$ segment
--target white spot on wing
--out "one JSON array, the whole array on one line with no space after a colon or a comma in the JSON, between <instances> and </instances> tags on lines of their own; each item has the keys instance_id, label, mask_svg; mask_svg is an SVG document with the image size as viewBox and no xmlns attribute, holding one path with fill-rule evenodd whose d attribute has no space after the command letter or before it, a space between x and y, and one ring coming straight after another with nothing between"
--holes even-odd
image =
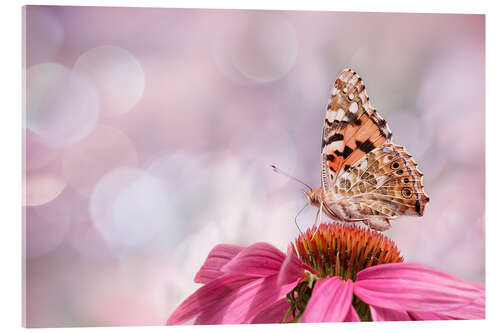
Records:
<instances>
[{"instance_id":1,"label":"white spot on wing","mask_svg":"<svg viewBox=\"0 0 500 333\"><path fill-rule=\"evenodd\" d=\"M350 105L349 110L352 113L356 113L358 110L358 104L355 102L354 102Z\"/></svg>"},{"instance_id":2,"label":"white spot on wing","mask_svg":"<svg viewBox=\"0 0 500 333\"><path fill-rule=\"evenodd\" d=\"M336 150L343 151L344 147L344 143L341 139L340 141L335 141L324 147L323 152L329 152L334 151Z\"/></svg>"},{"instance_id":3,"label":"white spot on wing","mask_svg":"<svg viewBox=\"0 0 500 333\"><path fill-rule=\"evenodd\" d=\"M368 165L368 161L365 157L365 159L362 159L360 163L358 168L361 170L363 170L367 169Z\"/></svg>"},{"instance_id":4,"label":"white spot on wing","mask_svg":"<svg viewBox=\"0 0 500 333\"><path fill-rule=\"evenodd\" d=\"M339 121L343 120L344 118L345 113L343 109L338 109L337 112L335 119Z\"/></svg>"},{"instance_id":5,"label":"white spot on wing","mask_svg":"<svg viewBox=\"0 0 500 333\"><path fill-rule=\"evenodd\" d=\"M326 118L329 122L333 122L335 119L335 115L336 117L337 112L332 110L327 110L326 114Z\"/></svg>"},{"instance_id":6,"label":"white spot on wing","mask_svg":"<svg viewBox=\"0 0 500 333\"><path fill-rule=\"evenodd\" d=\"M354 94L352 93L350 93L348 97L349 97L350 100L353 100L354 98Z\"/></svg>"}]
</instances>

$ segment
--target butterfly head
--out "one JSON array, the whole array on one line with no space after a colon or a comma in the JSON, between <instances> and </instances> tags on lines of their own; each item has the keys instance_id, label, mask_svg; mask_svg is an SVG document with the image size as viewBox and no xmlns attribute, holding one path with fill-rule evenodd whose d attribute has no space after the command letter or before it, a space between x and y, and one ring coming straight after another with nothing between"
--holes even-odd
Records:
<instances>
[{"instance_id":1,"label":"butterfly head","mask_svg":"<svg viewBox=\"0 0 500 333\"><path fill-rule=\"evenodd\" d=\"M315 206L319 205L322 200L323 200L322 195L322 188L317 188L319 189L310 189L304 192L308 200L311 205Z\"/></svg>"}]
</instances>

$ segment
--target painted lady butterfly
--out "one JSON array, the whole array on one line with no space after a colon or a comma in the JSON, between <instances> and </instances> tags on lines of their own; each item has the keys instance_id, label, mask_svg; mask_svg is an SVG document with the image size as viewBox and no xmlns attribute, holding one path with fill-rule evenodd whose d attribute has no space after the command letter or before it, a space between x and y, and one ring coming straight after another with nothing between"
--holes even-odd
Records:
<instances>
[{"instance_id":1,"label":"painted lady butterfly","mask_svg":"<svg viewBox=\"0 0 500 333\"><path fill-rule=\"evenodd\" d=\"M401 215L423 215L424 209L429 199L423 191L422 174L417 168L416 164L402 146L395 145L391 141L392 134L386 123L371 105L362 80L353 70L345 69L335 81L327 108L322 137L322 157L321 187L315 190L311 189L305 193L311 204L319 207L319 215L323 212L331 218L345 222L356 222L361 221L373 229L381 231L389 229L391 225L389 221Z\"/></svg>"}]
</instances>

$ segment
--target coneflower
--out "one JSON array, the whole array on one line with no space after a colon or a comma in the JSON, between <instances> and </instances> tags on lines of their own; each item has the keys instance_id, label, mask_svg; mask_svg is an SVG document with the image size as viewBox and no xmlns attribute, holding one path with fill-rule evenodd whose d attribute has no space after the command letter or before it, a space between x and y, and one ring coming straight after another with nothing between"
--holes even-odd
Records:
<instances>
[{"instance_id":1,"label":"coneflower","mask_svg":"<svg viewBox=\"0 0 500 333\"><path fill-rule=\"evenodd\" d=\"M290 245L286 254L267 243L258 243L245 247L224 244L218 245L211 251L195 278L195 282L204 284L177 307L167 321L168 325L180 324L194 318L196 324L286 323L291 322L380 321L409 320L472 319L485 319L485 291L483 286L465 281L427 266L404 262L394 242L381 234L362 227L334 223L318 225L301 235Z\"/></svg>"}]
</instances>

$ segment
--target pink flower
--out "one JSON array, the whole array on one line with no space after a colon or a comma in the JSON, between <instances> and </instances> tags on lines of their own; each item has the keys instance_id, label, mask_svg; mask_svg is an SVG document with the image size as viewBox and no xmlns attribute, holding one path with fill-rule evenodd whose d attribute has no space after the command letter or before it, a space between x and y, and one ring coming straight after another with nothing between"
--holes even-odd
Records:
<instances>
[{"instance_id":1,"label":"pink flower","mask_svg":"<svg viewBox=\"0 0 500 333\"><path fill-rule=\"evenodd\" d=\"M394 243L385 236L367 229L343 224L322 224L317 228L309 230L295 241L295 246L290 245L286 255L268 243L257 243L247 247L222 244L215 247L209 255L193 281L204 284L177 307L167 321L167 325L181 324L194 318L194 324L224 324L302 322L373 321L468 319L485 319L485 289L481 285L465 281L427 266L403 262Z\"/></svg>"}]
</instances>

